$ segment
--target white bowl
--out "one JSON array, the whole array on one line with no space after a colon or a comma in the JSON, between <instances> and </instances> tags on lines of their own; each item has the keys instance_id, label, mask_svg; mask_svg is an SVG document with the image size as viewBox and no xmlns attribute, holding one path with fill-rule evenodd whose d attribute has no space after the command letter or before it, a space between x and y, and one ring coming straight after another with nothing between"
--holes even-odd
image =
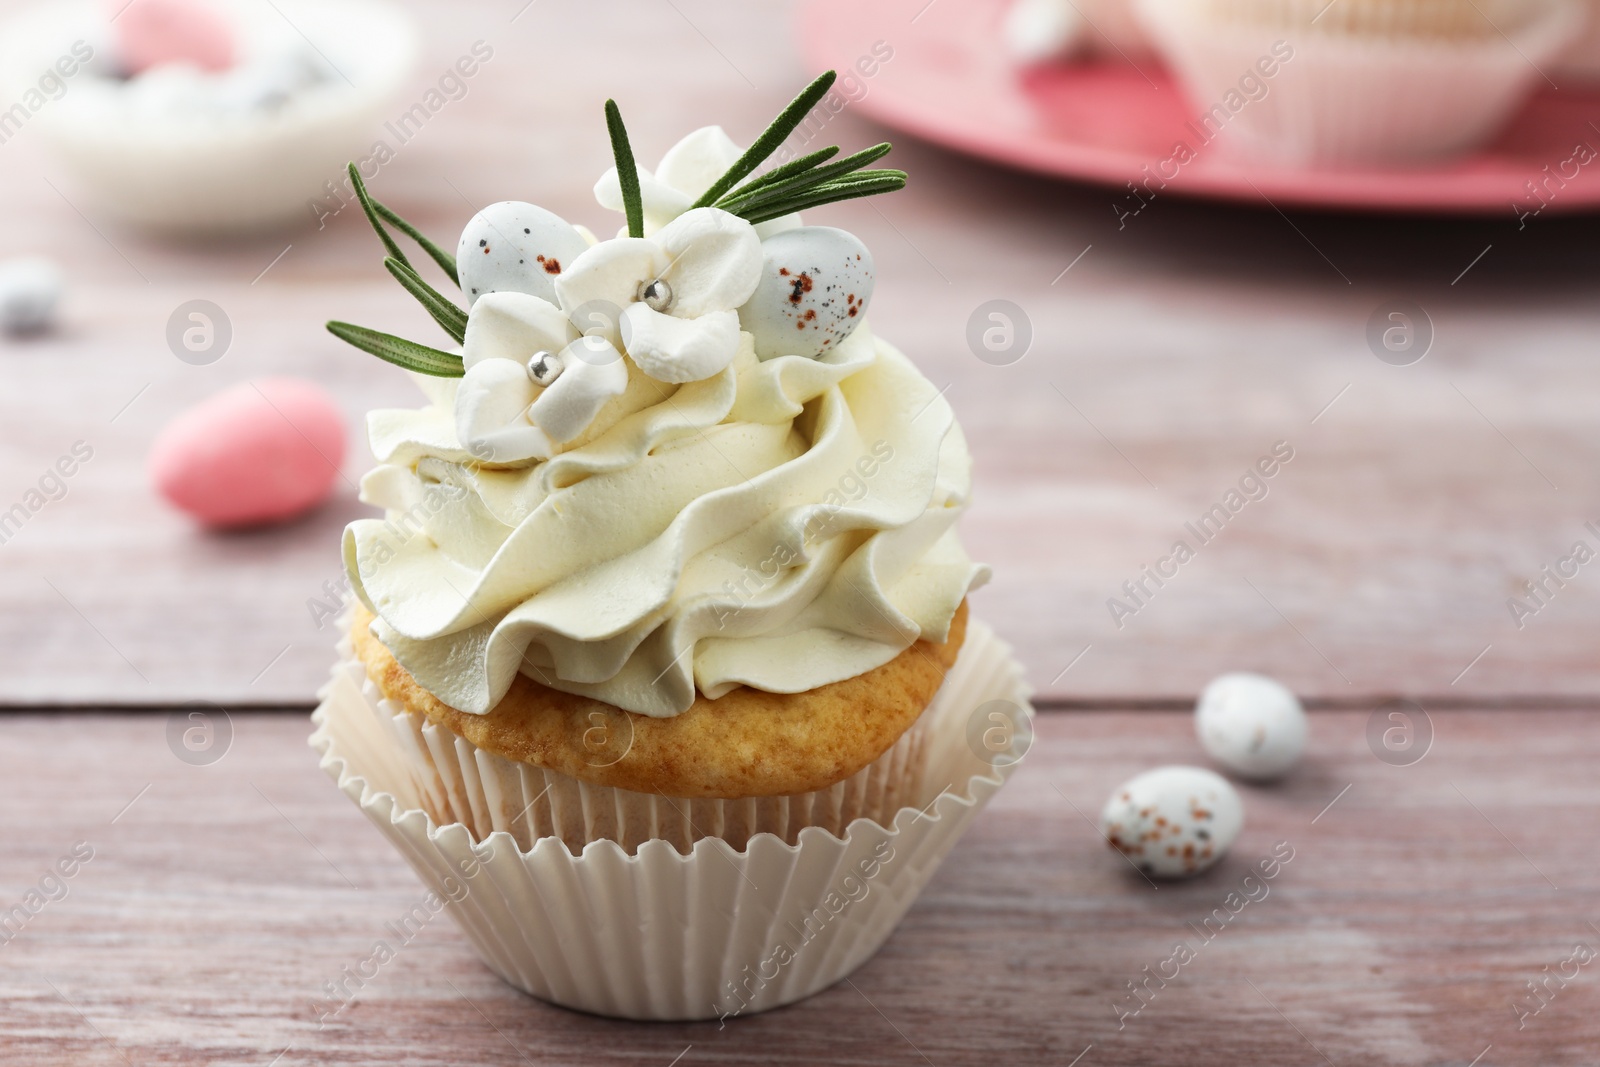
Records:
<instances>
[{"instance_id":1,"label":"white bowl","mask_svg":"<svg viewBox=\"0 0 1600 1067\"><path fill-rule=\"evenodd\" d=\"M329 198L328 183L345 188L345 163L369 156L415 63L419 35L409 15L380 0L226 0L219 4L240 28L240 46L247 54L272 40L308 41L339 73L329 80L296 93L279 109L226 116L140 113L128 106L128 84L100 73L113 63L103 4L89 0L53 1L0 28L0 76L10 100L17 100L81 40L95 48L96 60L64 81L66 90L37 109L17 133L37 134L50 145L96 212L128 223L177 234L198 235L257 230L316 216L315 202Z\"/></svg>"}]
</instances>

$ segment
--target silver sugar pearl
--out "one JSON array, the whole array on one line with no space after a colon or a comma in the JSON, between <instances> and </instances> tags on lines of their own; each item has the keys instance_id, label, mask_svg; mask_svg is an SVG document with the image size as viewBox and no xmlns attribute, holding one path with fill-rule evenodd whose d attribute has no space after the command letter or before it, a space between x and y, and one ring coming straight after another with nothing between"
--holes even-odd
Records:
<instances>
[{"instance_id":1,"label":"silver sugar pearl","mask_svg":"<svg viewBox=\"0 0 1600 1067\"><path fill-rule=\"evenodd\" d=\"M534 382L543 386L549 386L559 377L564 367L559 357L554 353L542 349L533 355L528 362L527 367L529 376Z\"/></svg>"},{"instance_id":2,"label":"silver sugar pearl","mask_svg":"<svg viewBox=\"0 0 1600 1067\"><path fill-rule=\"evenodd\" d=\"M671 305L673 296L670 286L663 279L657 279L650 282L643 287L640 294L641 301L652 310L665 313Z\"/></svg>"}]
</instances>

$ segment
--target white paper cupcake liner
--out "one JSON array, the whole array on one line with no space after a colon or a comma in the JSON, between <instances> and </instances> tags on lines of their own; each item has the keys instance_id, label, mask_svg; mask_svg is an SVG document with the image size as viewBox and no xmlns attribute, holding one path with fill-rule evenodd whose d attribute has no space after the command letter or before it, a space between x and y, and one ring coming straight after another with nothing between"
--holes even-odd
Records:
<instances>
[{"instance_id":1,"label":"white paper cupcake liner","mask_svg":"<svg viewBox=\"0 0 1600 1067\"><path fill-rule=\"evenodd\" d=\"M1427 161L1471 150L1494 136L1542 79L1539 69L1573 40L1583 16L1577 0L1536 0L1521 24L1478 37L1424 36L1420 34L1343 33L1204 17L1190 0L1138 0L1141 19L1184 86L1194 116L1186 142L1195 155L1210 151L1209 142L1259 158L1294 165L1388 164ZM1274 73L1264 77L1259 64L1265 60ZM1282 44L1292 48L1292 58L1282 59Z\"/></svg>"},{"instance_id":2,"label":"white paper cupcake liner","mask_svg":"<svg viewBox=\"0 0 1600 1067\"><path fill-rule=\"evenodd\" d=\"M1584 30L1575 41L1564 49L1554 62L1551 76L1559 86L1565 87L1567 80L1579 81L1591 86L1600 80L1600 0L1584 0Z\"/></svg>"},{"instance_id":3,"label":"white paper cupcake liner","mask_svg":"<svg viewBox=\"0 0 1600 1067\"><path fill-rule=\"evenodd\" d=\"M1087 43L1092 53L1107 56L1117 56L1136 59L1152 51L1151 43L1139 21L1132 0L1094 0L1091 4L1079 0L1078 9L1096 32L1088 34Z\"/></svg>"},{"instance_id":4,"label":"white paper cupcake liner","mask_svg":"<svg viewBox=\"0 0 1600 1067\"><path fill-rule=\"evenodd\" d=\"M550 807L548 824L536 818L496 821L495 785L485 786L484 752L461 756L428 739L425 731L396 730L393 716L362 688L365 673L340 663L313 717L312 745L321 754L321 766L411 863L423 882L443 901L485 961L500 977L529 994L577 1010L631 1019L725 1019L785 1005L820 991L860 967L887 938L972 818L1007 778L1031 741L1030 693L1009 648L974 620L958 660L919 723L919 737L894 759L921 760L920 787L887 823L856 816L838 834L814 825L798 830L792 844L776 833L733 827L747 839L742 849L712 835L686 842L682 826L663 823L672 835L638 842L631 851L616 839L591 839L576 854L562 835L522 840L542 828L583 826L585 836L606 825L607 814L587 811L576 821ZM473 825L495 827L480 839L464 821L439 824L429 811L470 812ZM407 745L428 747L424 765L441 770L436 784L415 773L418 752ZM533 796L545 785L517 781L518 796ZM447 768L458 768L462 779L449 783ZM501 781L492 761L486 780Z\"/></svg>"},{"instance_id":5,"label":"white paper cupcake liner","mask_svg":"<svg viewBox=\"0 0 1600 1067\"><path fill-rule=\"evenodd\" d=\"M592 784L561 773L513 761L487 751L384 698L344 640L340 644L340 669L359 687L365 704L402 754L420 807L438 826L461 822L480 841L497 832L508 832L524 851L544 837L558 838L576 855L592 840L614 840L631 856L644 841L664 840L686 854L701 837L717 838L740 850L756 833L770 833L793 845L802 829L812 825L840 835L857 817L888 823L903 806L918 806L929 716L926 711L888 751L855 775L825 790L794 796L732 800L671 798Z\"/></svg>"}]
</instances>

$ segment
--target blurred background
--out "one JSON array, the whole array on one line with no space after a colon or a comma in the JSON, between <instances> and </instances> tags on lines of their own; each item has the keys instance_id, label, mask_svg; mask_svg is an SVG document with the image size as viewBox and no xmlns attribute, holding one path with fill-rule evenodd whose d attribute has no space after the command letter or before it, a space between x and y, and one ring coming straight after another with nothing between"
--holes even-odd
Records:
<instances>
[{"instance_id":1,"label":"blurred background","mask_svg":"<svg viewBox=\"0 0 1600 1067\"><path fill-rule=\"evenodd\" d=\"M1311 699L1356 704L1384 695L1488 701L1591 697L1600 683L1600 584L1573 579L1531 617L1507 606L1600 517L1595 485L1595 226L1587 171L1559 189L1546 176L1599 136L1586 119L1600 97L1526 73L1537 137L1510 118L1486 143L1442 162L1285 162L1191 139L1200 156L1168 183L1148 179L1203 107L1149 53L1072 53L1020 64L1003 3L957 0L885 5L854 18L834 4L480 2L400 5L419 32L367 14L351 28L287 5L256 10L312 68L312 103L274 143L247 106L183 129L166 113L194 105L192 86L150 89L132 106L105 101L107 45L77 28L107 16L102 5L32 7L4 0L0 13L34 21L6 38L10 102L77 39L99 45L98 57L11 125L0 148L0 261L41 256L59 266L62 296L50 328L0 340L0 510L20 501L78 441L94 454L0 545L0 700L13 705L148 706L195 698L242 706L306 703L325 674L332 640L325 583L340 584L339 529L364 511L353 486L370 461L360 427L367 409L417 402L406 378L324 333L331 317L429 337L425 316L381 268L381 252L334 161L358 158L376 195L447 246L479 206L523 198L601 231L616 224L590 192L609 160L600 104L615 95L647 165L690 129L714 121L744 143L826 62L852 73L808 136L852 150L888 138L911 181L904 193L820 209L813 220L860 234L879 260L874 328L908 352L952 401L975 454L977 498L964 527L972 554L996 565L979 606L1022 651L1046 702L1184 701L1224 666L1267 670ZM348 448L325 504L285 524L209 533L152 490L148 453L165 424L230 385L279 375L325 386L343 413ZM1125 589L1280 441L1295 458L1176 578L1135 599ZM986 349L994 300L1017 329ZM187 335L195 300L222 333ZM998 165L997 155L1053 174Z\"/></svg>"}]
</instances>

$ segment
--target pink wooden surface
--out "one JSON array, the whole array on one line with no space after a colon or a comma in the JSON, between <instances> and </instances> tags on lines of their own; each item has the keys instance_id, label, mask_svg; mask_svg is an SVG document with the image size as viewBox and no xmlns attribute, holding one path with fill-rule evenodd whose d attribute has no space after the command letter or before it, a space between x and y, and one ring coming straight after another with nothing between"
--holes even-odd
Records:
<instances>
[{"instance_id":1,"label":"pink wooden surface","mask_svg":"<svg viewBox=\"0 0 1600 1067\"><path fill-rule=\"evenodd\" d=\"M1600 873L1592 848L1600 735L1591 717L1533 709L1518 717L1490 712L1436 713L1433 751L1408 768L1379 763L1365 744L1366 713L1317 714L1307 763L1283 786L1244 789L1247 827L1223 864L1194 881L1151 888L1085 822L1123 778L1157 763L1195 759L1191 717L1177 712L1047 714L1032 752L965 836L881 952L846 981L797 1006L729 1024L625 1024L555 1009L510 989L482 965L455 924L438 916L322 1027L313 1006L325 985L372 955L375 941L422 897L417 879L358 810L315 768L302 715L235 715L232 748L212 767L186 767L165 746L166 715L0 716L0 771L18 798L0 859L0 904L9 908L79 841L95 856L0 952L0 1044L6 1064L500 1065L593 1064L908 1064L1147 1065L1454 1065L1551 1067L1591 1064L1600 1041L1600 959L1545 993L1543 1009L1520 1024L1512 1005L1538 1005L1526 985L1562 968L1579 944L1600 952L1594 905ZM1181 939L1196 956L1135 1015L1127 984L1160 969ZM1270 881L1243 883L1252 866L1275 853L1293 856ZM1257 899L1246 905L1224 903L1242 887ZM1191 928L1211 916L1211 938Z\"/></svg>"}]
</instances>

